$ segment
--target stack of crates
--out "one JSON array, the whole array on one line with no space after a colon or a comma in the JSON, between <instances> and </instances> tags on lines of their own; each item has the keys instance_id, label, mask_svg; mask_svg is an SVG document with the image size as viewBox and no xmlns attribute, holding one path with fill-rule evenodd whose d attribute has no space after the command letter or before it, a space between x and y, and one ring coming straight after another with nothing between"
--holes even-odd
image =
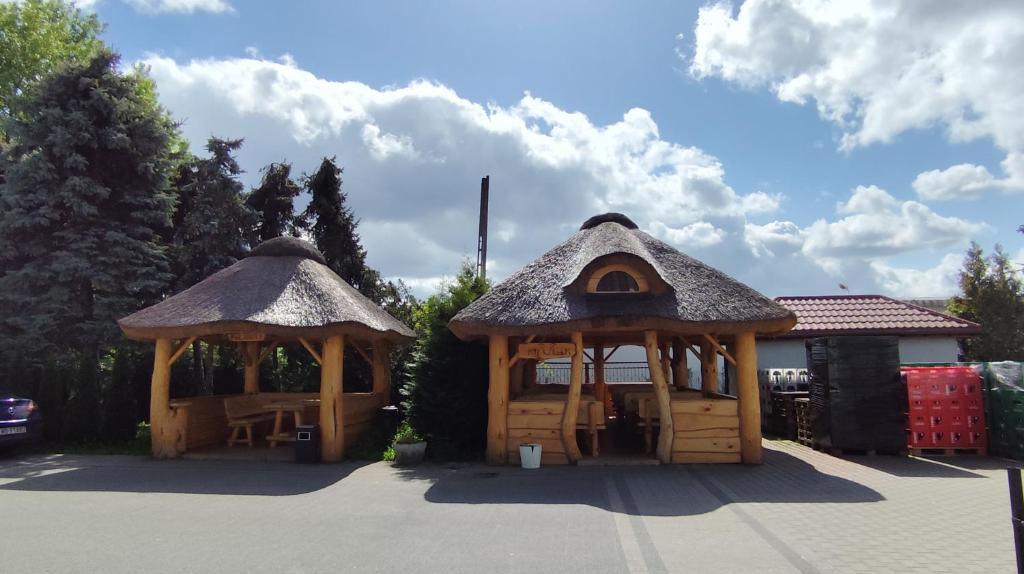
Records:
<instances>
[{"instance_id":1,"label":"stack of crates","mask_svg":"<svg viewBox=\"0 0 1024 574\"><path fill-rule=\"evenodd\" d=\"M944 367L906 367L902 369L906 381L908 397L908 448L915 449L969 450L983 455L987 447L986 421L981 380L977 369L967 366L948 366Z\"/></svg>"},{"instance_id":2,"label":"stack of crates","mask_svg":"<svg viewBox=\"0 0 1024 574\"><path fill-rule=\"evenodd\" d=\"M795 400L808 398L808 392L788 391L772 391L772 408L771 423L769 431L777 437L792 440L798 439L798 424L795 404Z\"/></svg>"},{"instance_id":3,"label":"stack of crates","mask_svg":"<svg viewBox=\"0 0 1024 574\"><path fill-rule=\"evenodd\" d=\"M989 444L991 453L1024 461L1024 379L1022 364L1015 362L986 363L986 383L988 402L989 427L991 432Z\"/></svg>"},{"instance_id":4,"label":"stack of crates","mask_svg":"<svg viewBox=\"0 0 1024 574\"><path fill-rule=\"evenodd\" d=\"M796 422L796 441L807 446L812 446L812 434L809 415L810 409L810 398L797 398L793 400Z\"/></svg>"}]
</instances>

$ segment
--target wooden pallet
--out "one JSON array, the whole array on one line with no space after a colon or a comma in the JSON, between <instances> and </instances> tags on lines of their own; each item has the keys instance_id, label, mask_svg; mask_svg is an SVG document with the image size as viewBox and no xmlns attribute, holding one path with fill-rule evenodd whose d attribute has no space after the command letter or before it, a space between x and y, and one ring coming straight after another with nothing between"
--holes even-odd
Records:
<instances>
[{"instance_id":1,"label":"wooden pallet","mask_svg":"<svg viewBox=\"0 0 1024 574\"><path fill-rule=\"evenodd\" d=\"M934 447L932 448L910 448L909 450L911 455L919 457L924 456L947 456L970 455L985 455L985 448L954 448Z\"/></svg>"}]
</instances>

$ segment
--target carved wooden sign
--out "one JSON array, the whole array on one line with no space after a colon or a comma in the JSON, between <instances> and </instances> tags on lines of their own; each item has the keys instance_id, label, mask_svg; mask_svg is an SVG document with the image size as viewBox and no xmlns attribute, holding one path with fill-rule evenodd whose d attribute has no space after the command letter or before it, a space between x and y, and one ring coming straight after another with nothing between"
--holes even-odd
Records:
<instances>
[{"instance_id":1,"label":"carved wooden sign","mask_svg":"<svg viewBox=\"0 0 1024 574\"><path fill-rule=\"evenodd\" d=\"M266 336L264 333L254 332L249 332L245 333L231 333L227 334L229 341L236 342L253 342L265 340Z\"/></svg>"},{"instance_id":2,"label":"carved wooden sign","mask_svg":"<svg viewBox=\"0 0 1024 574\"><path fill-rule=\"evenodd\" d=\"M518 346L517 355L520 359L532 359L542 361L553 358L568 357L572 357L575 353L575 346L571 343L523 343Z\"/></svg>"}]
</instances>

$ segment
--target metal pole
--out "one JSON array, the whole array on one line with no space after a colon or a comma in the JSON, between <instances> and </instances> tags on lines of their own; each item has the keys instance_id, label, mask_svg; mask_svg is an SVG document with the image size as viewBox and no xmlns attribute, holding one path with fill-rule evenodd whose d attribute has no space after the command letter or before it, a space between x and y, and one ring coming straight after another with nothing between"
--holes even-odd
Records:
<instances>
[{"instance_id":1,"label":"metal pole","mask_svg":"<svg viewBox=\"0 0 1024 574\"><path fill-rule=\"evenodd\" d=\"M481 182L480 205L478 240L478 248L477 269L479 277L486 278L487 237L489 190L489 175L482 178Z\"/></svg>"},{"instance_id":2,"label":"metal pole","mask_svg":"<svg viewBox=\"0 0 1024 574\"><path fill-rule=\"evenodd\" d=\"M1022 484L1021 469L1017 468L1007 468L1009 488L1011 517L1018 574L1024 574L1024 547L1022 547L1022 527L1024 527L1024 490L1022 490Z\"/></svg>"}]
</instances>

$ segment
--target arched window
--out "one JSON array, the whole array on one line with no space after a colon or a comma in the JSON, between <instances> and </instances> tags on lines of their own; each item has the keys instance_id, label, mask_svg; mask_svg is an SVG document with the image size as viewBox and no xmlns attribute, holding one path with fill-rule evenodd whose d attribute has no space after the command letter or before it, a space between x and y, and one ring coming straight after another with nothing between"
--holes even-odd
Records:
<instances>
[{"instance_id":1,"label":"arched window","mask_svg":"<svg viewBox=\"0 0 1024 574\"><path fill-rule=\"evenodd\" d=\"M590 275L586 284L586 292L607 294L616 293L643 293L651 291L648 279L643 273L631 266L614 263L594 270Z\"/></svg>"},{"instance_id":2,"label":"arched window","mask_svg":"<svg viewBox=\"0 0 1024 574\"><path fill-rule=\"evenodd\" d=\"M625 271L611 271L602 276L596 287L596 292L617 292L621 293L626 292L640 292L640 287L635 278Z\"/></svg>"}]
</instances>

